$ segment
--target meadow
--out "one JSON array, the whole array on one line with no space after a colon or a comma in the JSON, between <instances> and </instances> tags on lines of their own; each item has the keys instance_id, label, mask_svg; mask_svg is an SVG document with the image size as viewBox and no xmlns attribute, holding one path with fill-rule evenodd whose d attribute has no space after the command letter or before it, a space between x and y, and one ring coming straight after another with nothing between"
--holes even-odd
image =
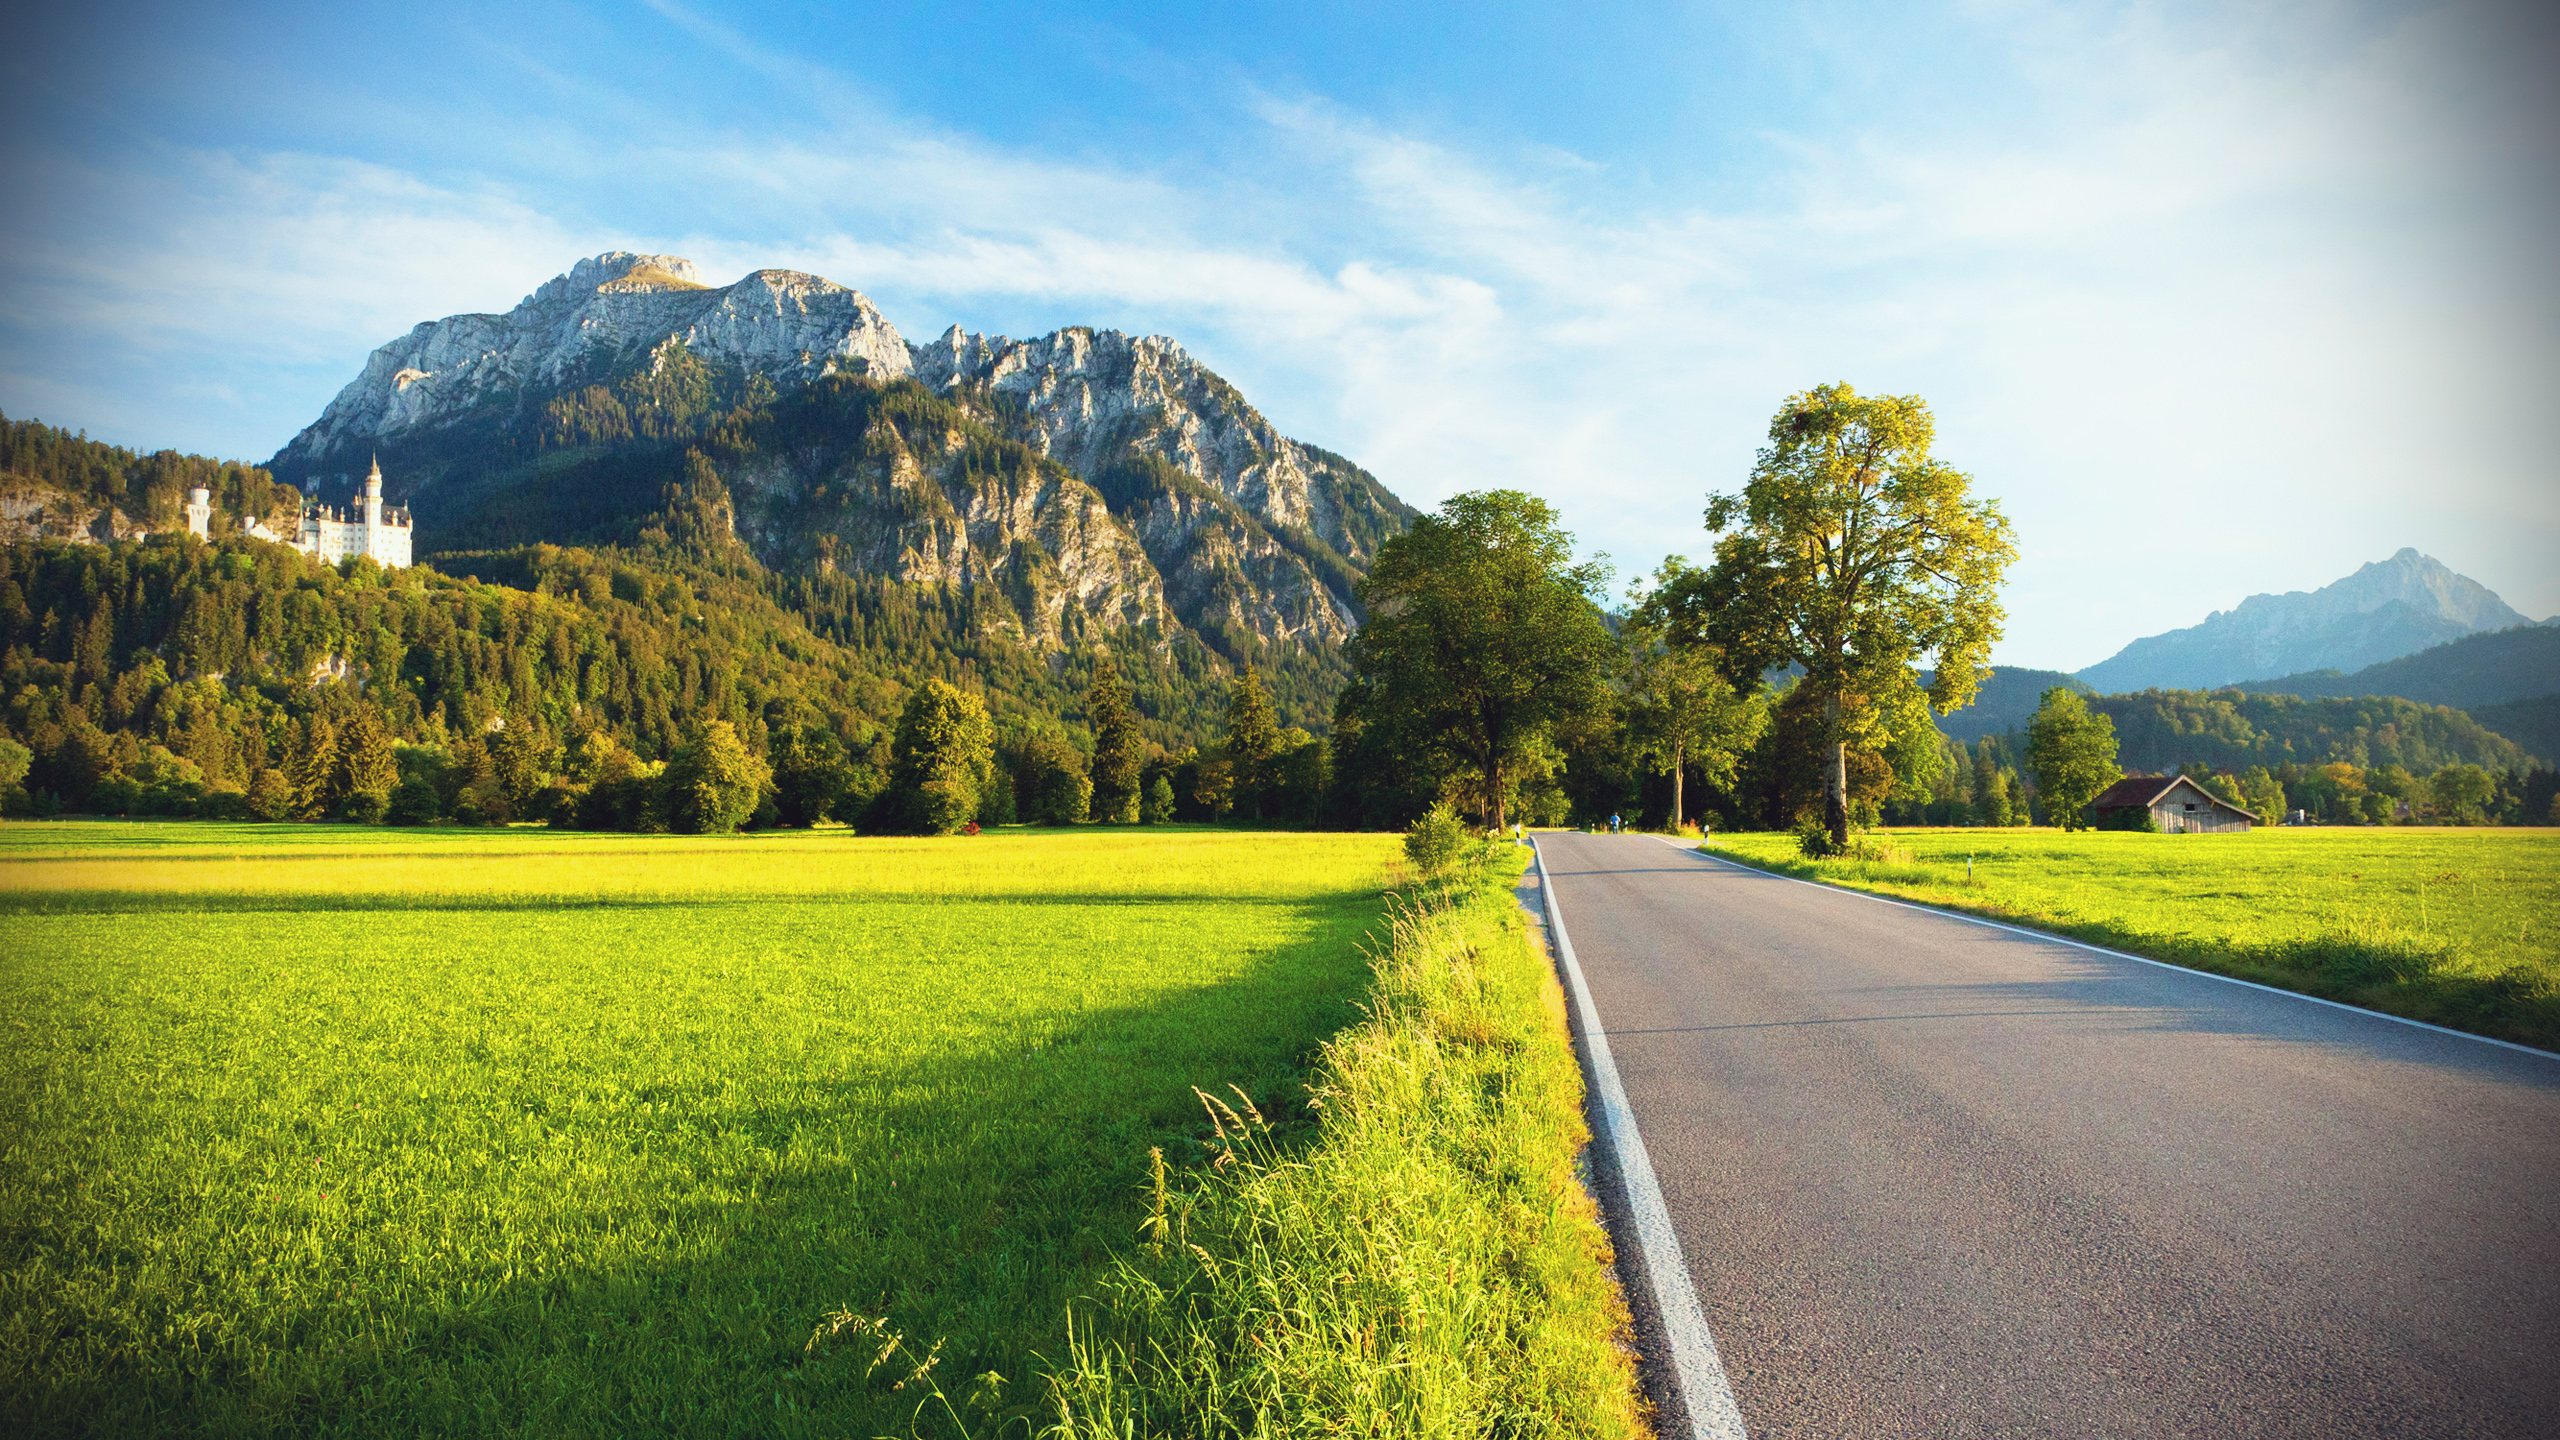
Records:
<instances>
[{"instance_id":1,"label":"meadow","mask_svg":"<svg viewBox=\"0 0 2560 1440\"><path fill-rule=\"evenodd\" d=\"M2541 1047L2560 1049L2560 831L2508 828L2264 828L2234 835L2170 835L2018 829L1877 831L1889 851L1882 859L1807 860L1787 834L1716 835L1714 852L1767 868L2025 924L2135 953Z\"/></svg>"},{"instance_id":2,"label":"meadow","mask_svg":"<svg viewBox=\"0 0 2560 1440\"><path fill-rule=\"evenodd\" d=\"M1033 1373L1062 1355L1066 1308L1136 1237L1154 1147L1186 1164L1211 1132L1193 1087L1243 1095L1286 1125L1320 1044L1356 1018L1393 837L1131 832L894 841L811 834L705 839L282 826L0 826L0 1427L14 1433L905 1434L927 1389L853 1345L807 1346L830 1313L889 1317L937 1362L929 1378L989 1426L1039 1412Z\"/></svg>"}]
</instances>

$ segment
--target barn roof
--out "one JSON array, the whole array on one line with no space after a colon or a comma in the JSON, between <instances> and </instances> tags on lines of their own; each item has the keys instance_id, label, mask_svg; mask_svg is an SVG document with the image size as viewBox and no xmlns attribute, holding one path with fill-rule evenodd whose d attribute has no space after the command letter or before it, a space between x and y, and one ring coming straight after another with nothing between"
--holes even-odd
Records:
<instances>
[{"instance_id":1,"label":"barn roof","mask_svg":"<svg viewBox=\"0 0 2560 1440\"><path fill-rule=\"evenodd\" d=\"M2128 776L2115 783L2091 802L2091 809L2106 809L2154 806L2182 784L2212 806L2244 816L2257 823L2263 823L2262 817L2214 796L2184 775L2167 777L2151 776Z\"/></svg>"}]
</instances>

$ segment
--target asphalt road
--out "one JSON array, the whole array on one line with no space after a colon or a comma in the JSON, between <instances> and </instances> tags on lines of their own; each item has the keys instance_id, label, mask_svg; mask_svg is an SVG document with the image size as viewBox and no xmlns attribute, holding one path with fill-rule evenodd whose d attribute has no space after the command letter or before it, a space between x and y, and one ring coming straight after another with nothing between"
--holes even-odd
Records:
<instances>
[{"instance_id":1,"label":"asphalt road","mask_svg":"<svg viewBox=\"0 0 2560 1440\"><path fill-rule=\"evenodd\" d=\"M2560 1436L2560 1061L1704 861L1651 837L1542 836L1545 864L1745 1423L1753 1436Z\"/></svg>"}]
</instances>

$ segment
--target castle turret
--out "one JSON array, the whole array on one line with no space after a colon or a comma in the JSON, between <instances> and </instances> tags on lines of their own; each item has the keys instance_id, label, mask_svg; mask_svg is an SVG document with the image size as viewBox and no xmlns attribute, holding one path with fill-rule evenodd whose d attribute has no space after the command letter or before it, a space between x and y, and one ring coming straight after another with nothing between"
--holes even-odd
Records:
<instances>
[{"instance_id":1,"label":"castle turret","mask_svg":"<svg viewBox=\"0 0 2560 1440\"><path fill-rule=\"evenodd\" d=\"M373 462L364 486L362 509L362 521L369 531L383 524L383 478L376 457Z\"/></svg>"},{"instance_id":2,"label":"castle turret","mask_svg":"<svg viewBox=\"0 0 2560 1440\"><path fill-rule=\"evenodd\" d=\"M190 489L185 511L189 531L196 536L209 539L209 526L211 511L209 489L199 486Z\"/></svg>"}]
</instances>

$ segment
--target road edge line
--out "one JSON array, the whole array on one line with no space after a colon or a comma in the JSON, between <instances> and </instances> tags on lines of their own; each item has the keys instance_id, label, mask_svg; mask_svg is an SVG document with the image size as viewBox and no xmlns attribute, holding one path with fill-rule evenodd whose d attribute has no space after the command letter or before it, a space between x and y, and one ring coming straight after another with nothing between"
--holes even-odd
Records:
<instances>
[{"instance_id":1,"label":"road edge line","mask_svg":"<svg viewBox=\"0 0 2560 1440\"><path fill-rule=\"evenodd\" d=\"M1742 1419L1691 1278L1584 977L1566 931L1540 844L1531 840L1549 932L1570 988L1575 1024L1594 1075L1599 1125L1623 1189L1638 1250L1667 1344L1673 1379L1692 1434L1700 1440L1745 1440Z\"/></svg>"},{"instance_id":2,"label":"road edge line","mask_svg":"<svg viewBox=\"0 0 2560 1440\"><path fill-rule=\"evenodd\" d=\"M2495 1046L2546 1059L2560 1060L2557 1052L2425 1022L2373 1009L2097 945L2053 932L1998 921L1949 908L1800 877L1719 856L1657 835L1651 837L1683 854L1757 874L1857 898L1913 910L2026 937L2055 942L2113 958L2161 968L2449 1036Z\"/></svg>"}]
</instances>

